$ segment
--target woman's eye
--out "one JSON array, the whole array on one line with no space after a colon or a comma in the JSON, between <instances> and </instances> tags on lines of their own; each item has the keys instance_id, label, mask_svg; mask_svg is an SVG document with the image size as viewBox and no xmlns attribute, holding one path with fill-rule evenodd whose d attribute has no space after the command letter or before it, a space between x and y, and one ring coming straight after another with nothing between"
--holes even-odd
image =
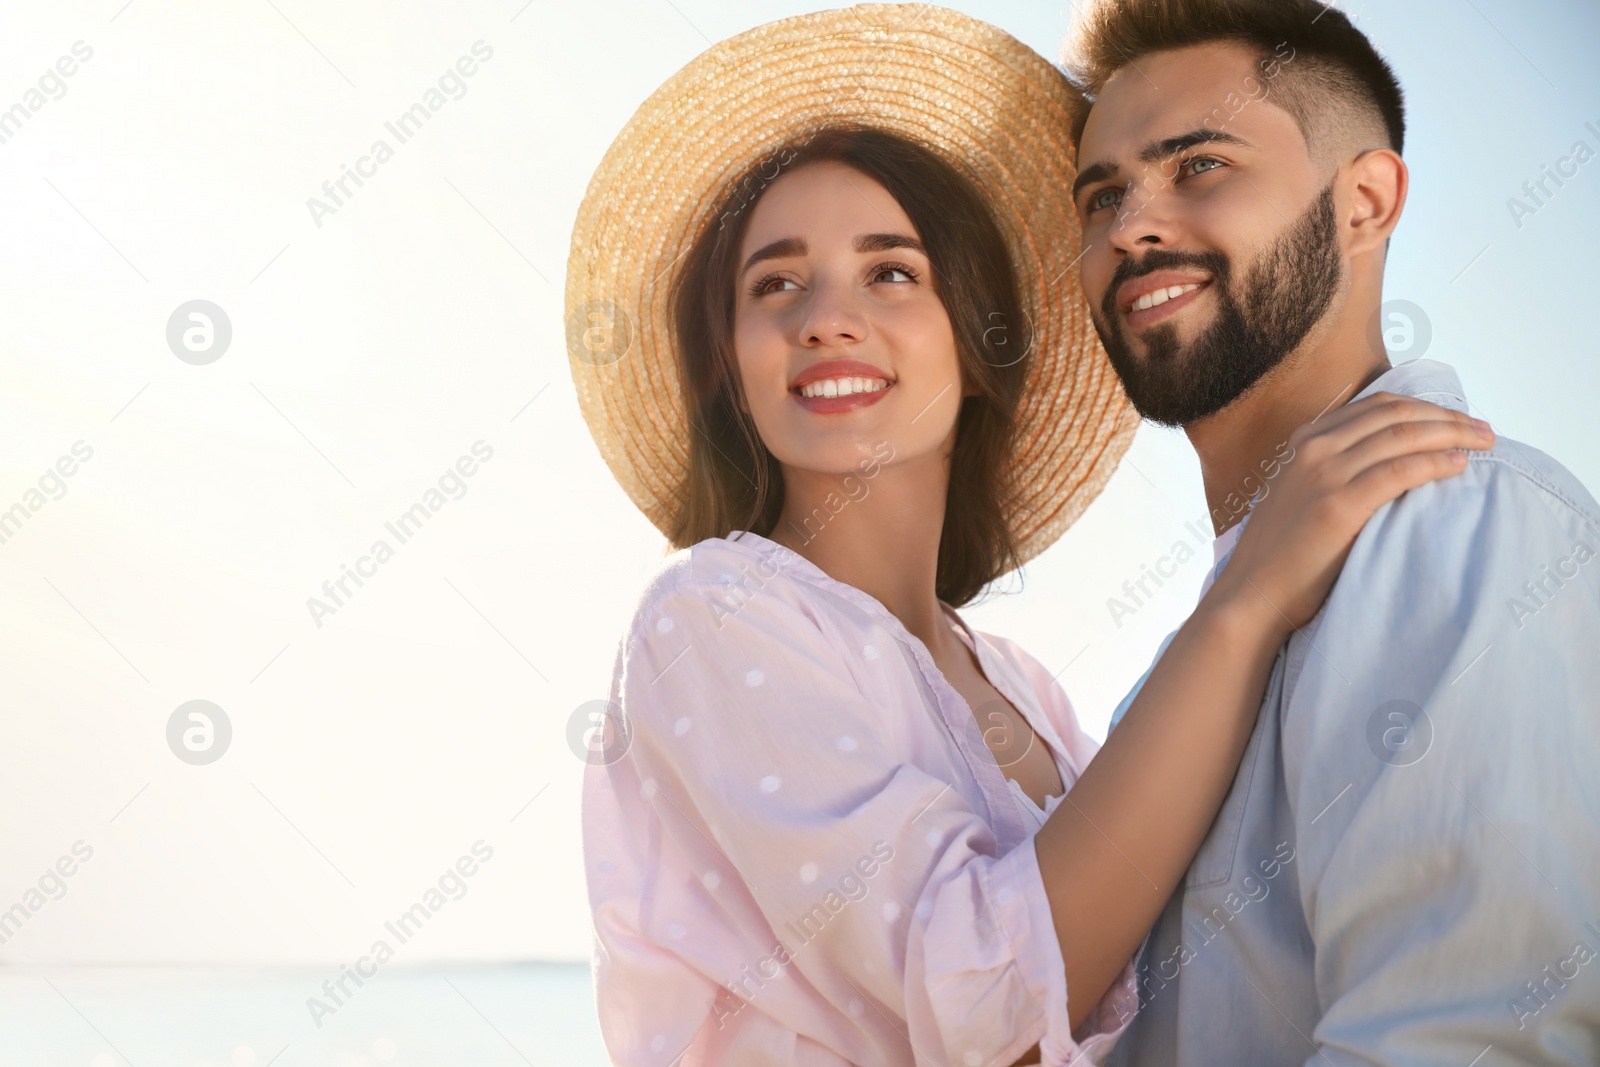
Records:
<instances>
[{"instance_id":1,"label":"woman's eye","mask_svg":"<svg viewBox=\"0 0 1600 1067\"><path fill-rule=\"evenodd\" d=\"M799 285L789 278L774 275L761 279L751 286L751 295L760 296L770 292L781 291L780 287L786 285L799 289Z\"/></svg>"},{"instance_id":2,"label":"woman's eye","mask_svg":"<svg viewBox=\"0 0 1600 1067\"><path fill-rule=\"evenodd\" d=\"M874 281L908 282L915 281L915 274L909 268L896 266L885 266L877 269L872 276ZM897 275L900 277L885 277Z\"/></svg>"},{"instance_id":3,"label":"woman's eye","mask_svg":"<svg viewBox=\"0 0 1600 1067\"><path fill-rule=\"evenodd\" d=\"M1100 191L1092 195L1088 204L1088 210L1092 212L1103 209L1113 208L1120 202L1121 194L1120 190L1108 188Z\"/></svg>"}]
</instances>

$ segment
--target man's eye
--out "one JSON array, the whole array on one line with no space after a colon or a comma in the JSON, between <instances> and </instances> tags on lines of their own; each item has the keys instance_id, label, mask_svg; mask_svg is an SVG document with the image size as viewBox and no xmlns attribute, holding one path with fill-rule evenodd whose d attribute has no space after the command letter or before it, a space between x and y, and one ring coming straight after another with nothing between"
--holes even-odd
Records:
<instances>
[{"instance_id":1,"label":"man's eye","mask_svg":"<svg viewBox=\"0 0 1600 1067\"><path fill-rule=\"evenodd\" d=\"M1223 165L1219 160L1207 157L1202 157L1188 161L1184 166L1193 174L1202 173Z\"/></svg>"},{"instance_id":2,"label":"man's eye","mask_svg":"<svg viewBox=\"0 0 1600 1067\"><path fill-rule=\"evenodd\" d=\"M1094 211L1114 207L1119 203L1122 195L1119 189L1107 188L1091 195L1088 205L1088 211Z\"/></svg>"}]
</instances>

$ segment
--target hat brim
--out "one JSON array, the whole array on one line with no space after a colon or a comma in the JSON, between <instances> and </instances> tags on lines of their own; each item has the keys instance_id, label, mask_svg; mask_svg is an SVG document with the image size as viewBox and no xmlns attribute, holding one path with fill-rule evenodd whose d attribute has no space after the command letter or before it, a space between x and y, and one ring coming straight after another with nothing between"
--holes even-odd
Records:
<instances>
[{"instance_id":1,"label":"hat brim","mask_svg":"<svg viewBox=\"0 0 1600 1067\"><path fill-rule=\"evenodd\" d=\"M1060 536L1102 490L1133 437L1138 421L1099 343L1076 273L1081 233L1072 203L1074 89L1043 57L997 28L958 12L928 5L880 4L805 15L766 24L724 41L691 61L646 100L615 139L589 183L574 226L565 291L569 363L582 413L611 472L652 524L666 534L683 502L690 428L679 390L670 319L671 278L739 174L809 131L842 123L877 127L927 145L960 169L986 198L1011 252L1023 303L1034 325L1014 463L1019 491L1010 522L1022 561L1030 560Z\"/></svg>"}]
</instances>

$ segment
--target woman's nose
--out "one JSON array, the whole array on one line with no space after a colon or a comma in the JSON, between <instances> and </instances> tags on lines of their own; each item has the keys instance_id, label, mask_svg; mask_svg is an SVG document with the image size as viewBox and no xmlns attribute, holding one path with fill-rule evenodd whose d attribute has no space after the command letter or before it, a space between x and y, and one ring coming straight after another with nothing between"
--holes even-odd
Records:
<instances>
[{"instance_id":1,"label":"woman's nose","mask_svg":"<svg viewBox=\"0 0 1600 1067\"><path fill-rule=\"evenodd\" d=\"M856 343L866 339L868 327L866 317L857 295L847 286L833 284L821 286L814 290L800 332L800 342L810 345L830 345Z\"/></svg>"}]
</instances>

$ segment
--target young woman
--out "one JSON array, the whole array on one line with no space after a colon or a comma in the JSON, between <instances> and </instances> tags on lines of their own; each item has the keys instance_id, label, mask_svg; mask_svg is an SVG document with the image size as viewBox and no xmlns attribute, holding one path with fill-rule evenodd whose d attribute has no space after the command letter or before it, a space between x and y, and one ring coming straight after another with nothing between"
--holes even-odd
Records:
<instances>
[{"instance_id":1,"label":"young woman","mask_svg":"<svg viewBox=\"0 0 1600 1067\"><path fill-rule=\"evenodd\" d=\"M1294 450L1220 573L1098 755L1050 671L1009 640L971 631L955 609L1050 542L1100 485L1093 470L1128 439L1063 257L1055 282L1018 245L1051 247L1072 173L1036 114L1040 95L1070 106L1057 72L996 31L950 12L933 11L915 28L860 27L856 63L920 72L850 115L809 99L797 72L831 69L805 50L849 37L851 11L809 16L753 31L678 75L637 114L591 186L575 235L568 298L588 338L572 364L586 414L614 470L678 549L652 578L619 650L607 727L584 784L584 837L601 1027L617 1064L1060 1064L1102 1057L1136 1008L1130 961L1210 826L1237 768L1277 649L1317 609L1367 516L1408 488L1461 470L1459 449L1486 446L1471 422L1436 406L1387 396L1344 407L1295 435ZM986 106L1016 119L1009 150L959 132L974 70L987 71ZM970 175L1017 174L1021 157L1037 164L1019 201L1002 175L981 195ZM654 220L637 202L647 187L682 213ZM637 257L629 282L596 289L596 277ZM666 396L681 398L683 431L656 414ZM757 98L766 124L727 111ZM718 135L692 129L696 114L718 115ZM647 427L672 447L650 452ZM893 79L862 74L869 91Z\"/></svg>"}]
</instances>

